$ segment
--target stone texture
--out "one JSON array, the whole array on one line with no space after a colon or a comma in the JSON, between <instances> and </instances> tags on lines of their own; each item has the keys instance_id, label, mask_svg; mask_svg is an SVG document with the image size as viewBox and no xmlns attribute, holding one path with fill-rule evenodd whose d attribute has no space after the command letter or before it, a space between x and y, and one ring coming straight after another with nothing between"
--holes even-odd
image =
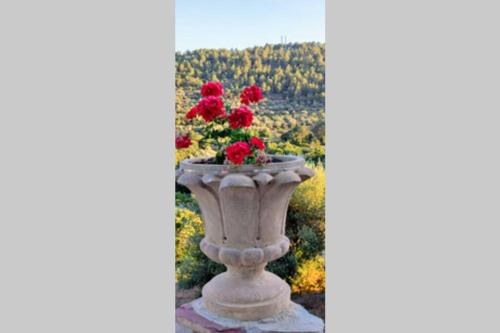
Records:
<instances>
[{"instance_id":1,"label":"stone texture","mask_svg":"<svg viewBox=\"0 0 500 333\"><path fill-rule=\"evenodd\" d=\"M228 269L214 278L202 288L203 305L212 312L221 316L242 320L256 320L278 314L290 305L290 287L280 278L264 269L268 262L282 257L289 250L289 241L285 234L286 213L292 193L300 183L313 176L314 172L306 167L304 159L294 156L273 156L278 161L261 166L249 165L237 166L202 164L200 159L186 160L181 162L180 170L177 174L177 182L189 188L194 195L200 207L204 224L205 236L200 245L201 250L213 261L224 264Z\"/></svg>"},{"instance_id":2,"label":"stone texture","mask_svg":"<svg viewBox=\"0 0 500 333\"><path fill-rule=\"evenodd\" d=\"M190 303L185 304L176 310L176 333L324 333L324 324L321 319L310 314L300 305L290 302L287 308L277 315L255 321L243 321L222 317L214 314L205 308L200 298Z\"/></svg>"}]
</instances>

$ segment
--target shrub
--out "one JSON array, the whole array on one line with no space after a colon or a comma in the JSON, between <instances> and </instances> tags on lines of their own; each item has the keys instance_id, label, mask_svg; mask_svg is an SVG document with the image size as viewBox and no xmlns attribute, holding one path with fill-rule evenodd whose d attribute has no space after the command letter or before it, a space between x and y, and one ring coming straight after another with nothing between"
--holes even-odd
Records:
<instances>
[{"instance_id":1,"label":"shrub","mask_svg":"<svg viewBox=\"0 0 500 333\"><path fill-rule=\"evenodd\" d=\"M212 279L216 275L224 271L225 271L225 266L209 260L201 251L199 247L199 244L203 237L203 234L195 234L189 238L189 242L187 242L182 260L176 265L176 272L178 283L180 288L191 288L195 286L202 286Z\"/></svg>"},{"instance_id":2,"label":"shrub","mask_svg":"<svg viewBox=\"0 0 500 333\"><path fill-rule=\"evenodd\" d=\"M301 147L295 145L289 142L285 142L281 141L277 143L272 142L268 144L268 152L272 154L281 155L287 155L291 154L296 155L301 155L302 151Z\"/></svg>"},{"instance_id":3,"label":"shrub","mask_svg":"<svg viewBox=\"0 0 500 333\"><path fill-rule=\"evenodd\" d=\"M176 150L176 165L178 165L182 160L190 158L201 157L205 157L214 155L215 152L209 147L199 147L198 143L194 143L188 148L184 149Z\"/></svg>"},{"instance_id":4,"label":"shrub","mask_svg":"<svg viewBox=\"0 0 500 333\"><path fill-rule=\"evenodd\" d=\"M313 257L324 250L324 240L310 227L304 224L299 231L297 237L296 254L298 261L307 260Z\"/></svg>"},{"instance_id":5,"label":"shrub","mask_svg":"<svg viewBox=\"0 0 500 333\"><path fill-rule=\"evenodd\" d=\"M291 285L293 293L312 293L323 292L325 288L325 266L324 257L318 255L311 259L302 262L298 268L297 273L293 279Z\"/></svg>"},{"instance_id":6,"label":"shrub","mask_svg":"<svg viewBox=\"0 0 500 333\"><path fill-rule=\"evenodd\" d=\"M202 234L203 230L203 224L201 219L199 215L192 211L188 209L184 208L176 208L176 263L179 263L184 260L188 252L189 247L192 236Z\"/></svg>"},{"instance_id":7,"label":"shrub","mask_svg":"<svg viewBox=\"0 0 500 333\"><path fill-rule=\"evenodd\" d=\"M325 147L320 144L316 142L316 143L311 144L309 149L305 155L306 159L314 163L324 163L325 161Z\"/></svg>"},{"instance_id":8,"label":"shrub","mask_svg":"<svg viewBox=\"0 0 500 333\"><path fill-rule=\"evenodd\" d=\"M175 195L175 204L176 208L184 208L189 210L198 214L200 214L199 206L198 205L196 201L188 191L188 193L182 192L176 192ZM177 213L176 216L178 215Z\"/></svg>"},{"instance_id":9,"label":"shrub","mask_svg":"<svg viewBox=\"0 0 500 333\"><path fill-rule=\"evenodd\" d=\"M291 284L293 276L297 273L297 258L295 255L293 248L291 248L289 252L282 257L276 260L269 263L266 268L269 271L277 275L281 278L286 280L286 281Z\"/></svg>"},{"instance_id":10,"label":"shrub","mask_svg":"<svg viewBox=\"0 0 500 333\"><path fill-rule=\"evenodd\" d=\"M307 145L307 143L312 141L313 137L313 134L309 128L305 126L295 126L289 131L282 135L281 138L284 141L288 141L296 145Z\"/></svg>"},{"instance_id":11,"label":"shrub","mask_svg":"<svg viewBox=\"0 0 500 333\"><path fill-rule=\"evenodd\" d=\"M289 207L288 216L288 225L293 233L297 233L303 225L308 225L313 228L315 232L319 234L321 239L324 239L325 207L325 171L323 166L320 164L313 167L316 175L307 181L299 185L292 196Z\"/></svg>"}]
</instances>

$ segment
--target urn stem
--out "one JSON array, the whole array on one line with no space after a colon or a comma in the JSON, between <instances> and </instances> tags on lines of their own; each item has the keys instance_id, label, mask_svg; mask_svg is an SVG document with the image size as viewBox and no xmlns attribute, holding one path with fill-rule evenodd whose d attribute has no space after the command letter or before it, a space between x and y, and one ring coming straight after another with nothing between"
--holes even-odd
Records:
<instances>
[{"instance_id":1,"label":"urn stem","mask_svg":"<svg viewBox=\"0 0 500 333\"><path fill-rule=\"evenodd\" d=\"M264 268L268 264L266 263L255 266L225 266L227 267L227 271L229 274L241 279L250 280L251 280L256 278L264 272Z\"/></svg>"}]
</instances>

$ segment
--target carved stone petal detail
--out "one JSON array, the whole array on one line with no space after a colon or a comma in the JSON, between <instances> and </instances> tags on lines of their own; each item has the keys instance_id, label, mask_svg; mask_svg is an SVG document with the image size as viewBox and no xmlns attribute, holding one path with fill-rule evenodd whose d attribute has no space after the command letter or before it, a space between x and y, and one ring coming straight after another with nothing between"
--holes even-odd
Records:
<instances>
[{"instance_id":1,"label":"carved stone petal detail","mask_svg":"<svg viewBox=\"0 0 500 333\"><path fill-rule=\"evenodd\" d=\"M256 266L280 258L288 251L290 243L288 237L282 237L281 241L275 244L262 248L252 248L240 249L223 246L213 244L205 238L201 241L200 246L201 250L211 259L216 262L231 266Z\"/></svg>"},{"instance_id":2,"label":"carved stone petal detail","mask_svg":"<svg viewBox=\"0 0 500 333\"><path fill-rule=\"evenodd\" d=\"M205 255L206 255L212 260L218 263L222 263L219 258L219 247L211 243L205 238L203 238L203 239L200 243L200 248Z\"/></svg>"},{"instance_id":3,"label":"carved stone petal detail","mask_svg":"<svg viewBox=\"0 0 500 333\"><path fill-rule=\"evenodd\" d=\"M246 246L251 246L255 244L257 236L259 217L259 194L256 188L255 182L248 176L241 174L229 174L222 179L219 189L219 197L221 206L221 210L224 217L224 227L226 238L226 244L238 244Z\"/></svg>"},{"instance_id":4,"label":"carved stone petal detail","mask_svg":"<svg viewBox=\"0 0 500 333\"><path fill-rule=\"evenodd\" d=\"M315 174L314 170L311 169L306 167L301 167L301 168L296 171L296 172L300 177L302 180L303 181L308 179L314 176Z\"/></svg>"},{"instance_id":5,"label":"carved stone petal detail","mask_svg":"<svg viewBox=\"0 0 500 333\"><path fill-rule=\"evenodd\" d=\"M192 173L186 173L179 177L177 182L189 188L194 195L199 205L203 218L205 228L205 232L208 239L217 244L222 244L224 235L223 222L219 206L219 199L216 193L204 184L200 175Z\"/></svg>"},{"instance_id":6,"label":"carved stone petal detail","mask_svg":"<svg viewBox=\"0 0 500 333\"><path fill-rule=\"evenodd\" d=\"M253 178L260 186L266 185L273 180L273 178L270 174L262 172L253 177Z\"/></svg>"},{"instance_id":7,"label":"carved stone petal detail","mask_svg":"<svg viewBox=\"0 0 500 333\"><path fill-rule=\"evenodd\" d=\"M242 253L241 261L243 265L248 266L253 266L258 265L264 261L264 252L262 249L258 248L247 248L249 249L245 249Z\"/></svg>"},{"instance_id":8,"label":"carved stone petal detail","mask_svg":"<svg viewBox=\"0 0 500 333\"><path fill-rule=\"evenodd\" d=\"M181 174L177 181L178 183L187 187L192 191L196 187L201 185L201 178L199 175L191 173L184 173L182 174Z\"/></svg>"},{"instance_id":9,"label":"carved stone petal detail","mask_svg":"<svg viewBox=\"0 0 500 333\"><path fill-rule=\"evenodd\" d=\"M217 176L213 174L207 174L202 177L203 184L204 183L208 185L211 185L215 183L219 183L220 182L220 178Z\"/></svg>"},{"instance_id":10,"label":"carved stone petal detail","mask_svg":"<svg viewBox=\"0 0 500 333\"><path fill-rule=\"evenodd\" d=\"M281 248L278 243L273 245L271 245L264 248L264 254L265 258L269 261L272 261L277 259L281 257L283 253Z\"/></svg>"},{"instance_id":11,"label":"carved stone petal detail","mask_svg":"<svg viewBox=\"0 0 500 333\"><path fill-rule=\"evenodd\" d=\"M288 252L290 244L290 242L287 237L286 240L287 241L282 241L279 245L282 252L283 253L284 253Z\"/></svg>"},{"instance_id":12,"label":"carved stone petal detail","mask_svg":"<svg viewBox=\"0 0 500 333\"><path fill-rule=\"evenodd\" d=\"M302 180L299 175L292 171L284 171L280 173L275 177L275 182L278 184L287 184L294 183L299 184Z\"/></svg>"},{"instance_id":13,"label":"carved stone petal detail","mask_svg":"<svg viewBox=\"0 0 500 333\"><path fill-rule=\"evenodd\" d=\"M241 174L230 174L226 176L225 176L221 182L220 188L221 190L225 188L236 187L242 187L255 188L255 184L253 180L249 177L245 175Z\"/></svg>"},{"instance_id":14,"label":"carved stone petal detail","mask_svg":"<svg viewBox=\"0 0 500 333\"><path fill-rule=\"evenodd\" d=\"M218 190L221 180L219 177L213 174L207 174L202 177L202 182L212 189L214 191L214 195L217 195Z\"/></svg>"},{"instance_id":15,"label":"carved stone petal detail","mask_svg":"<svg viewBox=\"0 0 500 333\"><path fill-rule=\"evenodd\" d=\"M263 195L261 199L260 218L260 240L265 244L274 244L283 236L284 225L286 218L286 213L288 206L290 197L296 187L302 180L294 171L284 171L279 173L274 177L274 181L269 186L269 187Z\"/></svg>"},{"instance_id":16,"label":"carved stone petal detail","mask_svg":"<svg viewBox=\"0 0 500 333\"><path fill-rule=\"evenodd\" d=\"M240 265L241 257L241 251L236 249L224 247L222 247L219 251L219 255L220 261L227 265L232 266L238 266Z\"/></svg>"}]
</instances>

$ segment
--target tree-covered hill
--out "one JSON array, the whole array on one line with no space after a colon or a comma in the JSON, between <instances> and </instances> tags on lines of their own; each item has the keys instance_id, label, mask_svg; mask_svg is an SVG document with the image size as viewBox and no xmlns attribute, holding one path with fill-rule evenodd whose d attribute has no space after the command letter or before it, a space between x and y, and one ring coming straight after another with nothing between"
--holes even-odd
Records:
<instances>
[{"instance_id":1,"label":"tree-covered hill","mask_svg":"<svg viewBox=\"0 0 500 333\"><path fill-rule=\"evenodd\" d=\"M196 95L202 83L208 81L221 81L230 95L235 95L245 86L255 84L260 86L268 98L269 104L264 106L269 110L280 111L286 110L293 111L301 107L307 106L310 111L324 108L324 94L325 82L324 74L325 64L324 43L296 43L259 46L243 50L213 49L203 49L176 54L176 85L179 95L191 102L196 100Z\"/></svg>"}]
</instances>

